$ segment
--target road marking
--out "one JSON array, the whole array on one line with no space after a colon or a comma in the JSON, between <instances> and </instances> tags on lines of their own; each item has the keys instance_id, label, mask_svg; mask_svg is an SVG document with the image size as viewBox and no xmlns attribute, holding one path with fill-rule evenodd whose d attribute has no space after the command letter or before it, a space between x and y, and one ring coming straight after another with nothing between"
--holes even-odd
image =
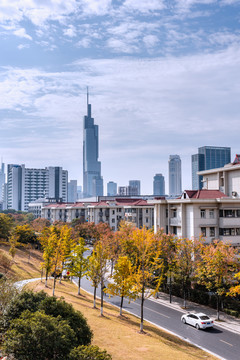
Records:
<instances>
[{"instance_id":1,"label":"road marking","mask_svg":"<svg viewBox=\"0 0 240 360\"><path fill-rule=\"evenodd\" d=\"M233 346L233 344L231 344L225 341L220 339L220 341L224 343L230 345L228 346Z\"/></svg>"},{"instance_id":2,"label":"road marking","mask_svg":"<svg viewBox=\"0 0 240 360\"><path fill-rule=\"evenodd\" d=\"M168 316L157 311L153 310L152 309L145 306L144 305L144 309L147 309L151 311L151 312L155 312L155 313L167 318L170 318L170 316ZM141 306L141 304L135 303L136 305Z\"/></svg>"}]
</instances>

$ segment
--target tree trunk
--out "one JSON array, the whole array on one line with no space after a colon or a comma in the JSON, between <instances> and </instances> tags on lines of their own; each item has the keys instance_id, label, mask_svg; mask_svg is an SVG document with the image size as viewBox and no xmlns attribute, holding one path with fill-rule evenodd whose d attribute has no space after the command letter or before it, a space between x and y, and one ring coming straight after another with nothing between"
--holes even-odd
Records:
<instances>
[{"instance_id":1,"label":"tree trunk","mask_svg":"<svg viewBox=\"0 0 240 360\"><path fill-rule=\"evenodd\" d=\"M94 300L93 307L96 308L96 289L97 289L95 285L94 290Z\"/></svg>"},{"instance_id":2,"label":"tree trunk","mask_svg":"<svg viewBox=\"0 0 240 360\"><path fill-rule=\"evenodd\" d=\"M48 273L46 270L46 276L45 283L45 287L47 287Z\"/></svg>"},{"instance_id":3,"label":"tree trunk","mask_svg":"<svg viewBox=\"0 0 240 360\"><path fill-rule=\"evenodd\" d=\"M101 316L103 316L103 293L104 285L103 280L101 280Z\"/></svg>"},{"instance_id":4,"label":"tree trunk","mask_svg":"<svg viewBox=\"0 0 240 360\"><path fill-rule=\"evenodd\" d=\"M111 263L111 277L113 275L114 261L112 258Z\"/></svg>"},{"instance_id":5,"label":"tree trunk","mask_svg":"<svg viewBox=\"0 0 240 360\"><path fill-rule=\"evenodd\" d=\"M55 291L56 281L56 276L54 273L54 277L53 290L53 297L55 295Z\"/></svg>"},{"instance_id":6,"label":"tree trunk","mask_svg":"<svg viewBox=\"0 0 240 360\"><path fill-rule=\"evenodd\" d=\"M186 292L185 285L183 289L184 299L184 305L183 306L185 310L186 308Z\"/></svg>"},{"instance_id":7,"label":"tree trunk","mask_svg":"<svg viewBox=\"0 0 240 360\"><path fill-rule=\"evenodd\" d=\"M219 305L219 295L217 295L217 320L220 320Z\"/></svg>"},{"instance_id":8,"label":"tree trunk","mask_svg":"<svg viewBox=\"0 0 240 360\"><path fill-rule=\"evenodd\" d=\"M80 295L81 279L80 275L78 278L78 295Z\"/></svg>"},{"instance_id":9,"label":"tree trunk","mask_svg":"<svg viewBox=\"0 0 240 360\"><path fill-rule=\"evenodd\" d=\"M122 316L123 300L124 296L121 296L121 300L120 309L120 316Z\"/></svg>"},{"instance_id":10,"label":"tree trunk","mask_svg":"<svg viewBox=\"0 0 240 360\"><path fill-rule=\"evenodd\" d=\"M41 269L41 281L42 283L43 273L43 269Z\"/></svg>"},{"instance_id":11,"label":"tree trunk","mask_svg":"<svg viewBox=\"0 0 240 360\"><path fill-rule=\"evenodd\" d=\"M171 304L172 301L172 284L171 273L170 275L169 290L169 300Z\"/></svg>"},{"instance_id":12,"label":"tree trunk","mask_svg":"<svg viewBox=\"0 0 240 360\"><path fill-rule=\"evenodd\" d=\"M143 332L143 313L144 297L144 284L142 287L141 303L141 319L140 328L140 332Z\"/></svg>"}]
</instances>

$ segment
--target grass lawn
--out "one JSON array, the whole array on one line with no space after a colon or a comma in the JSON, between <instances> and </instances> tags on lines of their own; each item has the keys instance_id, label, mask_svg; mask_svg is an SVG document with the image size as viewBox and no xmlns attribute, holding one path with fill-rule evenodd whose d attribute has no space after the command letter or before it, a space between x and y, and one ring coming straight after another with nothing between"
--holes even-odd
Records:
<instances>
[{"instance_id":1,"label":"grass lawn","mask_svg":"<svg viewBox=\"0 0 240 360\"><path fill-rule=\"evenodd\" d=\"M42 261L42 253L38 250L29 250L24 247L17 248L16 254L13 259L10 255L9 252L10 245L1 243L0 245L0 249L8 258L12 260L12 265L11 269L7 273L7 277L10 277L16 281L33 278L39 278L41 275L40 265ZM5 269L0 265L0 272L5 273Z\"/></svg>"},{"instance_id":2,"label":"grass lawn","mask_svg":"<svg viewBox=\"0 0 240 360\"><path fill-rule=\"evenodd\" d=\"M139 319L129 314L125 313L123 317L119 317L119 310L111 305L104 303L104 317L100 317L100 304L98 300L97 305L97 309L93 309L93 296L81 290L82 294L78 297L77 292L77 286L66 280L61 283L57 282L55 294L58 297L62 297L68 302L72 304L74 308L81 311L87 319L90 326L94 333L93 344L98 345L100 348L105 349L112 355L113 360L137 360L141 359L146 360L151 360L155 359L168 360L175 359L182 360L199 359L197 360L205 359L212 360L216 358L191 345L156 327L145 322L144 326L145 334L139 334ZM44 283L37 281L26 285L35 291L43 290L52 296L52 281L48 281L48 288L45 288Z\"/></svg>"}]
</instances>

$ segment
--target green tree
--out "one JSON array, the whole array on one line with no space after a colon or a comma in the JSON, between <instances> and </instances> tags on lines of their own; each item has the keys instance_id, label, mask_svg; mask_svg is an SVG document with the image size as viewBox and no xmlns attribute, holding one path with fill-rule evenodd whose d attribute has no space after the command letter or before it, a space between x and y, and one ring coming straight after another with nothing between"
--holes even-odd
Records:
<instances>
[{"instance_id":1,"label":"green tree","mask_svg":"<svg viewBox=\"0 0 240 360\"><path fill-rule=\"evenodd\" d=\"M238 251L229 245L220 241L215 240L212 244L202 244L199 251L198 258L196 262L196 278L198 283L205 286L209 291L215 292L217 299L217 318L219 321L219 304L221 296L227 293L232 283L234 274L239 268L239 260L237 256Z\"/></svg>"},{"instance_id":2,"label":"green tree","mask_svg":"<svg viewBox=\"0 0 240 360\"><path fill-rule=\"evenodd\" d=\"M103 316L103 297L105 286L104 281L107 270L107 264L108 254L107 250L100 241L98 241L95 246L93 252L95 259L98 265L100 282L101 288L101 308L100 313L101 311L101 316Z\"/></svg>"},{"instance_id":3,"label":"green tree","mask_svg":"<svg viewBox=\"0 0 240 360\"><path fill-rule=\"evenodd\" d=\"M134 278L133 269L131 262L127 257L128 256L120 256L118 259L117 263L115 264L114 271L112 278L113 282L108 283L108 285L106 289L105 288L106 293L110 294L114 296L116 295L121 297L120 310L120 316L122 316L122 312L123 304L124 297L128 297L130 299L135 299L136 295L133 291Z\"/></svg>"},{"instance_id":4,"label":"green tree","mask_svg":"<svg viewBox=\"0 0 240 360\"><path fill-rule=\"evenodd\" d=\"M69 360L110 360L112 359L111 355L106 352L106 350L99 350L101 349L97 346L91 345L87 346L80 346L72 350L69 357Z\"/></svg>"},{"instance_id":5,"label":"green tree","mask_svg":"<svg viewBox=\"0 0 240 360\"><path fill-rule=\"evenodd\" d=\"M1 278L0 281L0 331L1 333L1 328L4 329L6 325L6 320L5 315L7 312L10 304L12 300L16 297L19 292L19 291L16 287L13 281L5 278Z\"/></svg>"},{"instance_id":6,"label":"green tree","mask_svg":"<svg viewBox=\"0 0 240 360\"><path fill-rule=\"evenodd\" d=\"M50 316L38 311L33 313L27 310L19 318L12 321L10 327L5 334L4 339L3 348L6 355L13 356L17 359L26 360L50 360L54 359L65 360L76 343L76 338L74 332L66 321L61 319Z\"/></svg>"}]
</instances>

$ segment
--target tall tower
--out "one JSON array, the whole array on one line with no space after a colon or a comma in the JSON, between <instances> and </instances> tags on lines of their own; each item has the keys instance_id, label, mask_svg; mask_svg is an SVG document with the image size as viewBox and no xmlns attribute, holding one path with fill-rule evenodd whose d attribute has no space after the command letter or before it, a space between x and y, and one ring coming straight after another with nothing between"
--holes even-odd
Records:
<instances>
[{"instance_id":1,"label":"tall tower","mask_svg":"<svg viewBox=\"0 0 240 360\"><path fill-rule=\"evenodd\" d=\"M165 195L165 180L163 175L161 174L156 174L153 179L153 195Z\"/></svg>"},{"instance_id":2,"label":"tall tower","mask_svg":"<svg viewBox=\"0 0 240 360\"><path fill-rule=\"evenodd\" d=\"M181 160L179 155L170 155L169 160L169 195L172 196L176 196L181 195L182 191L182 183L181 164Z\"/></svg>"},{"instance_id":3,"label":"tall tower","mask_svg":"<svg viewBox=\"0 0 240 360\"><path fill-rule=\"evenodd\" d=\"M198 171L213 169L222 167L226 164L231 163L231 148L229 147L204 146L199 148L198 149L198 154L192 155L192 189L197 190L202 189L203 184L202 181L202 177L197 174Z\"/></svg>"},{"instance_id":4,"label":"tall tower","mask_svg":"<svg viewBox=\"0 0 240 360\"><path fill-rule=\"evenodd\" d=\"M103 196L103 179L101 175L101 163L98 159L99 146L98 141L98 125L94 125L94 119L91 115L91 104L89 104L89 94L87 88L87 114L84 118L83 141L83 191L84 197L99 196Z\"/></svg>"}]
</instances>

